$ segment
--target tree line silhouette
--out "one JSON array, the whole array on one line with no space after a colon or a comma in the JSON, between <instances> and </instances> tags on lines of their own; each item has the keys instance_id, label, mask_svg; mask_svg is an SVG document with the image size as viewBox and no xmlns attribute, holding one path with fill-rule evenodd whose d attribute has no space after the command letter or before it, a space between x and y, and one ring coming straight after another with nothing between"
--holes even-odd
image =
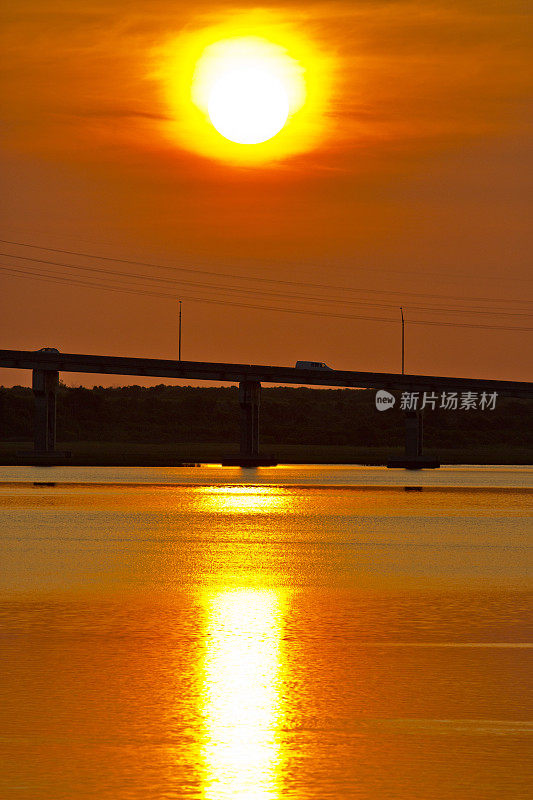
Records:
<instances>
[{"instance_id":1,"label":"tree line silhouette","mask_svg":"<svg viewBox=\"0 0 533 800\"><path fill-rule=\"evenodd\" d=\"M240 414L237 387L198 388L161 385L151 387L131 386L116 388L98 387L68 387L61 384L58 395L57 414L57 441L118 441L165 443L172 442L236 442L239 437ZM403 442L403 414L398 407L385 411L377 411L373 390L285 388L261 388L260 439L265 443L373 446L400 446ZM531 447L533 455L533 401L498 397L495 410L427 410L424 414L424 440L427 447L459 447L501 445ZM0 387L0 439L4 441L23 441L33 437L33 398L31 389L17 386L10 388Z\"/></svg>"}]
</instances>

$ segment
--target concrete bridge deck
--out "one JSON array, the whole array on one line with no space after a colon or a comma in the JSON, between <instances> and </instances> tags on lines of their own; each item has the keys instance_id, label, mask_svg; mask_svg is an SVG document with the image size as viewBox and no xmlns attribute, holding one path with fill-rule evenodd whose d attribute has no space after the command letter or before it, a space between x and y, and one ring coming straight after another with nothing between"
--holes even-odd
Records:
<instances>
[{"instance_id":1,"label":"concrete bridge deck","mask_svg":"<svg viewBox=\"0 0 533 800\"><path fill-rule=\"evenodd\" d=\"M502 396L533 397L533 382L508 381L473 378L336 370L316 370L276 366L139 358L42 352L19 350L0 350L0 367L16 369L47 370L62 372L105 374L230 382L257 381L261 383L383 389L390 391L478 391L497 392Z\"/></svg>"}]
</instances>

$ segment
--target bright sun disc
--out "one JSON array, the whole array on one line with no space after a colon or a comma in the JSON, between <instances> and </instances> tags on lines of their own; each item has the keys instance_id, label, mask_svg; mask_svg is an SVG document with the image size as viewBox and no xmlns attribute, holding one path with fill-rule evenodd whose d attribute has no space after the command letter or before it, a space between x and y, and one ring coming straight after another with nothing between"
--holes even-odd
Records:
<instances>
[{"instance_id":1,"label":"bright sun disc","mask_svg":"<svg viewBox=\"0 0 533 800\"><path fill-rule=\"evenodd\" d=\"M325 115L333 60L300 32L285 22L279 14L258 9L224 17L220 22L198 30L185 31L153 51L158 66L152 75L162 82L168 107L168 114L161 122L161 128L174 144L206 157L238 165L267 165L316 147L325 135L326 127Z\"/></svg>"},{"instance_id":2,"label":"bright sun disc","mask_svg":"<svg viewBox=\"0 0 533 800\"><path fill-rule=\"evenodd\" d=\"M288 94L281 80L265 67L244 63L228 68L216 79L209 93L208 106L208 114L213 125L220 134L231 141L242 144L256 144L269 140L279 132L286 123L290 111Z\"/></svg>"}]
</instances>

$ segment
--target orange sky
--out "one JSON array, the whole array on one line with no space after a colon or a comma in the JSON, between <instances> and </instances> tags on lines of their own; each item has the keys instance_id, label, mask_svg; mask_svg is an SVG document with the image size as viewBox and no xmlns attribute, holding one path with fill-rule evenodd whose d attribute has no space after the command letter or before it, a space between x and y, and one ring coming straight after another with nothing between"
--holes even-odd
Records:
<instances>
[{"instance_id":1,"label":"orange sky","mask_svg":"<svg viewBox=\"0 0 533 800\"><path fill-rule=\"evenodd\" d=\"M528 174L532 171L527 112L531 91L529 25L522 2L389 1L278 3L265 7L273 34L290 28L318 57L328 89L313 148L262 164L236 165L202 155L168 136L168 125L186 126L169 106L160 72L167 47L214 25L232 26L253 4L210 3L43 0L4 2L1 78L4 115L2 165L5 186L0 221L1 239L125 259L186 267L197 274L96 260L4 244L1 265L41 275L46 272L107 286L99 288L11 275L1 270L2 347L22 349L56 346L62 351L171 358L177 354L176 302L170 297L111 291L108 286L131 287L133 278L24 261L16 255L163 279L167 282L134 280L135 287L184 298L183 357L187 359L292 365L298 359L322 360L341 369L396 371L400 366L399 306L403 304L408 322L406 370L412 372L531 380L531 332L466 326L532 327ZM212 276L205 272L334 286L338 289ZM0 383L26 383L29 375L4 371ZM86 377L84 383L124 383L123 379ZM63 375L67 383L80 383L80 377ZM201 285L175 284L181 278Z\"/></svg>"}]
</instances>

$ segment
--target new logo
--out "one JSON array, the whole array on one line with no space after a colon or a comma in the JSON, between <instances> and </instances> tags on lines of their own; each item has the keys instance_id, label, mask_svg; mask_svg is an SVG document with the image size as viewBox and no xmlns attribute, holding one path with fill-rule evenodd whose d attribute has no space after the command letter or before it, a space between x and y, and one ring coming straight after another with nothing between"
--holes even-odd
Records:
<instances>
[{"instance_id":1,"label":"new logo","mask_svg":"<svg viewBox=\"0 0 533 800\"><path fill-rule=\"evenodd\" d=\"M391 408L394 406L396 399L392 394L384 390L380 390L376 392L375 400L376 408L381 411L383 411Z\"/></svg>"}]
</instances>

